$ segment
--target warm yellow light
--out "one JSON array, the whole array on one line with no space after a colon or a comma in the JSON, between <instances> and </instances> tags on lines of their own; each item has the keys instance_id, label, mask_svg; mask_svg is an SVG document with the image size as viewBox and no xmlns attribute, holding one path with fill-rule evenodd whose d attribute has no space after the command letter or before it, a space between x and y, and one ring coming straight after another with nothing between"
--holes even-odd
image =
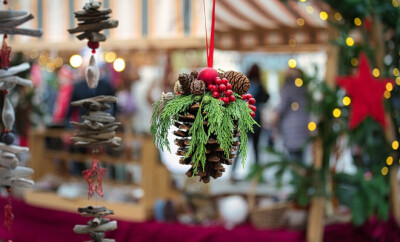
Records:
<instances>
[{"instance_id":1,"label":"warm yellow light","mask_svg":"<svg viewBox=\"0 0 400 242\"><path fill-rule=\"evenodd\" d=\"M295 84L297 87L301 87L303 84L303 80L300 78L296 78L295 80Z\"/></svg>"},{"instance_id":2,"label":"warm yellow light","mask_svg":"<svg viewBox=\"0 0 400 242\"><path fill-rule=\"evenodd\" d=\"M104 58L107 63L111 63L115 60L117 56L115 52L107 52L104 56Z\"/></svg>"},{"instance_id":3,"label":"warm yellow light","mask_svg":"<svg viewBox=\"0 0 400 242\"><path fill-rule=\"evenodd\" d=\"M55 70L55 66L53 62L49 62L46 66L46 70L49 72L53 72Z\"/></svg>"},{"instance_id":4,"label":"warm yellow light","mask_svg":"<svg viewBox=\"0 0 400 242\"><path fill-rule=\"evenodd\" d=\"M299 104L297 102L293 102L291 105L291 108L293 111L297 111L299 108Z\"/></svg>"},{"instance_id":5,"label":"warm yellow light","mask_svg":"<svg viewBox=\"0 0 400 242\"><path fill-rule=\"evenodd\" d=\"M295 47L296 45L296 40L294 39L290 39L289 42L289 46L291 47Z\"/></svg>"},{"instance_id":6,"label":"warm yellow light","mask_svg":"<svg viewBox=\"0 0 400 242\"><path fill-rule=\"evenodd\" d=\"M297 60L291 59L288 61L288 66L291 68L295 68L297 64L296 61Z\"/></svg>"},{"instance_id":7,"label":"warm yellow light","mask_svg":"<svg viewBox=\"0 0 400 242\"><path fill-rule=\"evenodd\" d=\"M63 59L61 57L57 57L54 61L55 67L58 68L62 66L63 64Z\"/></svg>"},{"instance_id":8,"label":"warm yellow light","mask_svg":"<svg viewBox=\"0 0 400 242\"><path fill-rule=\"evenodd\" d=\"M315 122L310 122L309 121L308 126L309 131L314 131L315 130L317 126Z\"/></svg>"},{"instance_id":9,"label":"warm yellow light","mask_svg":"<svg viewBox=\"0 0 400 242\"><path fill-rule=\"evenodd\" d=\"M374 68L372 72L372 73L374 77L379 77L380 75L380 71L378 70L380 69Z\"/></svg>"},{"instance_id":10,"label":"warm yellow light","mask_svg":"<svg viewBox=\"0 0 400 242\"><path fill-rule=\"evenodd\" d=\"M384 93L384 97L387 99L388 99L392 96L391 95L390 91L387 91L387 89Z\"/></svg>"},{"instance_id":11,"label":"warm yellow light","mask_svg":"<svg viewBox=\"0 0 400 242\"><path fill-rule=\"evenodd\" d=\"M392 156L388 156L386 160L386 164L389 166L393 164L393 157Z\"/></svg>"},{"instance_id":12,"label":"warm yellow light","mask_svg":"<svg viewBox=\"0 0 400 242\"><path fill-rule=\"evenodd\" d=\"M386 84L386 90L390 92L391 91L393 90L393 84L389 82Z\"/></svg>"},{"instance_id":13,"label":"warm yellow light","mask_svg":"<svg viewBox=\"0 0 400 242\"><path fill-rule=\"evenodd\" d=\"M399 85L400 85L400 77L397 77L396 80L396 84Z\"/></svg>"},{"instance_id":14,"label":"warm yellow light","mask_svg":"<svg viewBox=\"0 0 400 242\"><path fill-rule=\"evenodd\" d=\"M83 60L81 56L77 54L75 54L71 56L70 59L70 64L73 68L77 68L81 66L83 62Z\"/></svg>"},{"instance_id":15,"label":"warm yellow light","mask_svg":"<svg viewBox=\"0 0 400 242\"><path fill-rule=\"evenodd\" d=\"M400 72L398 68L394 68L393 71L393 75L395 76L399 76Z\"/></svg>"},{"instance_id":16,"label":"warm yellow light","mask_svg":"<svg viewBox=\"0 0 400 242\"><path fill-rule=\"evenodd\" d=\"M320 16L321 20L325 20L324 21L328 19L328 15L327 12L323 11L321 13L320 11Z\"/></svg>"},{"instance_id":17,"label":"warm yellow light","mask_svg":"<svg viewBox=\"0 0 400 242\"><path fill-rule=\"evenodd\" d=\"M398 6L399 8L399 5L398 0L392 0L392 5L397 8Z\"/></svg>"},{"instance_id":18,"label":"warm yellow light","mask_svg":"<svg viewBox=\"0 0 400 242\"><path fill-rule=\"evenodd\" d=\"M333 115L335 118L339 118L341 115L341 110L339 108L335 108L333 111Z\"/></svg>"},{"instance_id":19,"label":"warm yellow light","mask_svg":"<svg viewBox=\"0 0 400 242\"><path fill-rule=\"evenodd\" d=\"M350 105L351 101L350 97L346 96L342 98L344 99L342 101L345 106L346 106Z\"/></svg>"},{"instance_id":20,"label":"warm yellow light","mask_svg":"<svg viewBox=\"0 0 400 242\"><path fill-rule=\"evenodd\" d=\"M357 66L358 64L358 59L353 57L352 59L351 57L351 65L353 66Z\"/></svg>"},{"instance_id":21,"label":"warm yellow light","mask_svg":"<svg viewBox=\"0 0 400 242\"><path fill-rule=\"evenodd\" d=\"M362 24L362 22L360 18L356 17L354 20L354 24L357 26L361 26Z\"/></svg>"},{"instance_id":22,"label":"warm yellow light","mask_svg":"<svg viewBox=\"0 0 400 242\"><path fill-rule=\"evenodd\" d=\"M38 50L36 49L32 49L29 54L29 57L32 59L36 59L38 56Z\"/></svg>"},{"instance_id":23,"label":"warm yellow light","mask_svg":"<svg viewBox=\"0 0 400 242\"><path fill-rule=\"evenodd\" d=\"M114 70L118 72L120 72L124 70L125 68L125 63L124 59L120 58L118 58L114 61L113 66Z\"/></svg>"},{"instance_id":24,"label":"warm yellow light","mask_svg":"<svg viewBox=\"0 0 400 242\"><path fill-rule=\"evenodd\" d=\"M342 20L342 16L338 11L337 14L336 12L334 16L337 21L341 21Z\"/></svg>"},{"instance_id":25,"label":"warm yellow light","mask_svg":"<svg viewBox=\"0 0 400 242\"><path fill-rule=\"evenodd\" d=\"M299 0L302 2L306 2L308 0Z\"/></svg>"},{"instance_id":26,"label":"warm yellow light","mask_svg":"<svg viewBox=\"0 0 400 242\"><path fill-rule=\"evenodd\" d=\"M382 175L386 176L388 172L388 168L387 167L383 167L381 170Z\"/></svg>"},{"instance_id":27,"label":"warm yellow light","mask_svg":"<svg viewBox=\"0 0 400 242\"><path fill-rule=\"evenodd\" d=\"M306 11L308 14L312 14L314 11L313 7L311 5L306 7Z\"/></svg>"},{"instance_id":28,"label":"warm yellow light","mask_svg":"<svg viewBox=\"0 0 400 242\"><path fill-rule=\"evenodd\" d=\"M298 26L304 26L305 22L303 18L297 18L296 22Z\"/></svg>"},{"instance_id":29,"label":"warm yellow light","mask_svg":"<svg viewBox=\"0 0 400 242\"><path fill-rule=\"evenodd\" d=\"M399 142L398 141L394 141L393 140L392 145L393 150L397 150L399 147Z\"/></svg>"},{"instance_id":30,"label":"warm yellow light","mask_svg":"<svg viewBox=\"0 0 400 242\"><path fill-rule=\"evenodd\" d=\"M354 45L354 41L351 37L347 37L346 40L346 44L349 46L353 46Z\"/></svg>"}]
</instances>

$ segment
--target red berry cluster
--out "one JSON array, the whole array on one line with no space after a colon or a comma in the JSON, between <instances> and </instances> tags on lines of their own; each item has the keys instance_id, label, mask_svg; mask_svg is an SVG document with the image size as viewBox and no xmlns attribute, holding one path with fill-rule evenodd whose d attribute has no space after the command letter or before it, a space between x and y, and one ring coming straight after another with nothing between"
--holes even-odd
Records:
<instances>
[{"instance_id":1,"label":"red berry cluster","mask_svg":"<svg viewBox=\"0 0 400 242\"><path fill-rule=\"evenodd\" d=\"M243 94L242 97L243 100L248 100L248 106L252 111L252 113L250 114L254 120L255 117L255 111L258 109L254 106L256 102L256 101L252 96L251 94Z\"/></svg>"},{"instance_id":2,"label":"red berry cluster","mask_svg":"<svg viewBox=\"0 0 400 242\"><path fill-rule=\"evenodd\" d=\"M230 102L234 102L236 99L234 95L233 96L232 85L228 82L229 81L225 78L216 77L212 83L208 85L208 89L212 92L212 97L217 98L227 104Z\"/></svg>"}]
</instances>

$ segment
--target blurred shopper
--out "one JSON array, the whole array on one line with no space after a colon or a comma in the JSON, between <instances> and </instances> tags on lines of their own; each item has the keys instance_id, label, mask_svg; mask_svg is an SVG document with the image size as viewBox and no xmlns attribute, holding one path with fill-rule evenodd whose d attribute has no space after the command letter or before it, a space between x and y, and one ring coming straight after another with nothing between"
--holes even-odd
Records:
<instances>
[{"instance_id":1,"label":"blurred shopper","mask_svg":"<svg viewBox=\"0 0 400 242\"><path fill-rule=\"evenodd\" d=\"M269 95L266 91L262 84L261 79L261 75L259 66L257 64L253 64L247 74L247 76L251 82L251 87L250 85L249 93L257 100L255 105L257 109L255 112L255 121L259 124L261 124L261 116L260 111L262 107L269 99ZM254 133L249 133L250 139L252 140L255 157L255 163L258 164L259 162L259 142L262 129L258 125L253 125ZM239 159L236 158L232 167L231 178L233 181L235 170Z\"/></svg>"},{"instance_id":2,"label":"blurred shopper","mask_svg":"<svg viewBox=\"0 0 400 242\"><path fill-rule=\"evenodd\" d=\"M71 96L73 89L73 79L74 81L73 73L71 69L72 68L67 65L63 65L58 72L58 77L57 77L59 84L59 89L54 109L53 116L53 123L56 124L64 124L69 108Z\"/></svg>"},{"instance_id":3,"label":"blurred shopper","mask_svg":"<svg viewBox=\"0 0 400 242\"><path fill-rule=\"evenodd\" d=\"M310 117L309 113L306 109L307 102L306 98L307 92L305 85L296 86L295 81L298 78L302 78L303 74L299 69L289 69L285 74L285 82L281 92L281 100L276 110L277 112L275 123L279 128L282 135L284 144L291 158L295 161L303 161L303 152L305 143L309 136L309 132L307 127Z\"/></svg>"}]
</instances>

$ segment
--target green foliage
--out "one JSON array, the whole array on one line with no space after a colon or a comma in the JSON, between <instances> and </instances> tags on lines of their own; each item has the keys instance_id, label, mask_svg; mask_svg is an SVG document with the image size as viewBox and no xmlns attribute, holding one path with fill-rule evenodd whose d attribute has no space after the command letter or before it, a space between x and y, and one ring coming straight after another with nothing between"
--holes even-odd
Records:
<instances>
[{"instance_id":1,"label":"green foliage","mask_svg":"<svg viewBox=\"0 0 400 242\"><path fill-rule=\"evenodd\" d=\"M187 112L189 107L196 101L201 101L200 106L198 110L193 124L189 131L191 138L190 145L186 157L192 155L192 159L195 164L196 170L199 163L204 167L206 160L206 150L205 146L211 135L215 135L217 140L228 159L233 145L235 125L235 122L241 135L240 138L241 145L238 152L241 154L243 163L247 154L247 148L248 132L253 132L253 125L258 125L250 115L251 111L248 107L246 102L238 98L235 102L225 105L220 100L213 98L209 92L205 92L204 96L185 95L179 95L168 101L164 102L160 100L154 103L150 130L153 136L153 142L159 146L162 150L166 147L170 151L168 139L168 131L175 120L178 118L179 114L183 114ZM207 133L203 122L208 121L207 127L208 129ZM203 112L208 114L203 116Z\"/></svg>"},{"instance_id":2,"label":"green foliage","mask_svg":"<svg viewBox=\"0 0 400 242\"><path fill-rule=\"evenodd\" d=\"M352 214L352 220L355 225L361 225L370 217L375 214L381 219L388 219L389 207L387 200L389 195L389 188L387 180L383 176L379 175L366 178L361 170L359 170L355 175L339 173L333 178L338 184L336 188L336 195L341 203L351 208Z\"/></svg>"}]
</instances>

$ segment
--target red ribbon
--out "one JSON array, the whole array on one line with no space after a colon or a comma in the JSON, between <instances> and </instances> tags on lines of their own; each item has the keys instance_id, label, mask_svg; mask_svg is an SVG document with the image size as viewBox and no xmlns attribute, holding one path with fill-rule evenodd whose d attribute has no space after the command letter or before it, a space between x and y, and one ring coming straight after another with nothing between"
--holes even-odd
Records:
<instances>
[{"instance_id":1,"label":"red ribbon","mask_svg":"<svg viewBox=\"0 0 400 242\"><path fill-rule=\"evenodd\" d=\"M215 25L215 0L213 0L211 26L210 41L210 45L208 42L207 26L206 19L205 0L203 0L203 6L205 18L205 23L206 41L206 45L207 63L208 67L212 68L213 66L214 46Z\"/></svg>"}]
</instances>

